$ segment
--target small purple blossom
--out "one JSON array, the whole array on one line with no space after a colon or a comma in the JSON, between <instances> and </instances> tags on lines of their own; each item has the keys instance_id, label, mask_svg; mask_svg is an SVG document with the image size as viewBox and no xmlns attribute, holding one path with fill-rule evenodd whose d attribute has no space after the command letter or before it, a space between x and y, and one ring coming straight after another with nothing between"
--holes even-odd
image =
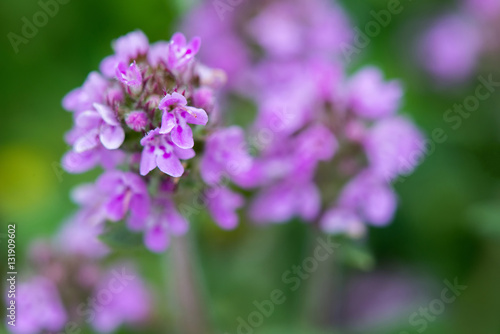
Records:
<instances>
[{"instance_id":1,"label":"small purple blossom","mask_svg":"<svg viewBox=\"0 0 500 334\"><path fill-rule=\"evenodd\" d=\"M418 43L421 64L430 74L445 82L455 82L464 80L470 76L478 63L483 45L483 35L474 21L466 16L458 14L459 15L449 15L439 19L430 26L429 30L425 32Z\"/></svg>"},{"instance_id":2,"label":"small purple blossom","mask_svg":"<svg viewBox=\"0 0 500 334\"><path fill-rule=\"evenodd\" d=\"M139 56L143 56L147 54L149 49L149 43L147 38L142 31L135 31L119 38L113 43L114 55L109 56L102 61L100 65L100 71L107 77L112 79L115 75L117 66L122 62L128 64L132 61L137 59Z\"/></svg>"},{"instance_id":3,"label":"small purple blossom","mask_svg":"<svg viewBox=\"0 0 500 334\"><path fill-rule=\"evenodd\" d=\"M395 193L386 182L370 171L364 171L347 184L340 195L338 202L339 206L354 213L364 221L373 225L380 226L386 225L391 221L397 206L397 199Z\"/></svg>"},{"instance_id":4,"label":"small purple blossom","mask_svg":"<svg viewBox=\"0 0 500 334\"><path fill-rule=\"evenodd\" d=\"M412 172L419 163L425 151L424 138L415 126L407 119L403 117L396 117L383 120L374 125L369 131L363 143L372 171L381 177L389 181L400 175L406 175Z\"/></svg>"},{"instance_id":5,"label":"small purple blossom","mask_svg":"<svg viewBox=\"0 0 500 334\"><path fill-rule=\"evenodd\" d=\"M169 47L168 64L168 68L171 70L181 70L185 68L194 58L198 52L200 48L201 44L201 40L198 36L194 38L188 43L185 37L182 33L175 33L172 37Z\"/></svg>"},{"instance_id":6,"label":"small purple blossom","mask_svg":"<svg viewBox=\"0 0 500 334\"><path fill-rule=\"evenodd\" d=\"M91 321L94 328L101 333L111 333L118 329L118 327L124 324L136 325L142 323L149 317L151 310L151 296L145 284L135 270L130 266L115 266L103 274L95 288L95 293L93 297L98 300L100 291L109 290L110 282L119 282L112 287L115 287L113 297L109 303L102 305L99 311L95 313L95 317Z\"/></svg>"},{"instance_id":7,"label":"small purple blossom","mask_svg":"<svg viewBox=\"0 0 500 334\"><path fill-rule=\"evenodd\" d=\"M243 130L237 126L233 126L228 128L215 132L208 137L205 146L205 153L201 161L201 176L206 183L210 185L215 185L220 183L223 178L230 178L237 183L244 180L245 175L250 169L252 165L252 158L247 151L247 147Z\"/></svg>"},{"instance_id":8,"label":"small purple blossom","mask_svg":"<svg viewBox=\"0 0 500 334\"><path fill-rule=\"evenodd\" d=\"M143 81L142 75L140 70L135 61L127 68L126 63L120 62L116 68L116 78L122 83L133 88L137 88L141 86Z\"/></svg>"},{"instance_id":9,"label":"small purple blossom","mask_svg":"<svg viewBox=\"0 0 500 334\"><path fill-rule=\"evenodd\" d=\"M145 130L149 122L148 117L146 113L142 111L131 111L127 116L125 121L128 126L133 130L139 132Z\"/></svg>"},{"instance_id":10,"label":"small purple blossom","mask_svg":"<svg viewBox=\"0 0 500 334\"><path fill-rule=\"evenodd\" d=\"M236 193L225 187L218 187L207 190L206 195L208 199L208 209L215 221L221 228L229 230L233 229L237 226L239 219L236 210L240 208L244 205L244 198L240 194Z\"/></svg>"},{"instance_id":11,"label":"small purple blossom","mask_svg":"<svg viewBox=\"0 0 500 334\"><path fill-rule=\"evenodd\" d=\"M89 110L79 113L75 120L77 128L81 129L81 135L76 140L73 145L75 152L80 153L96 148L99 144L99 142L107 149L111 150L119 148L124 141L125 135L120 123L113 110L103 104L93 103L94 110Z\"/></svg>"},{"instance_id":12,"label":"small purple blossom","mask_svg":"<svg viewBox=\"0 0 500 334\"><path fill-rule=\"evenodd\" d=\"M176 92L171 93L173 94L167 94L160 102L159 109L163 111L160 133L165 134L170 133L171 135L172 142L179 147L184 149L188 149L194 146L193 134L191 129L186 123L202 125L206 125L208 121L207 113L202 109L187 106L187 100L183 95Z\"/></svg>"},{"instance_id":13,"label":"small purple blossom","mask_svg":"<svg viewBox=\"0 0 500 334\"><path fill-rule=\"evenodd\" d=\"M170 134L161 134L159 128L156 128L148 133L141 141L141 144L144 148L142 152L140 167L140 171L141 175L146 175L152 170L157 167L164 173L173 177L179 177L183 175L185 169L179 159L185 160L193 158L195 154L194 150L190 148L187 149L181 148L174 144L171 138Z\"/></svg>"},{"instance_id":14,"label":"small purple blossom","mask_svg":"<svg viewBox=\"0 0 500 334\"><path fill-rule=\"evenodd\" d=\"M76 152L72 150L66 153L63 157L61 164L66 171L70 173L82 173L90 170L99 165L106 169L112 169L124 161L125 154L119 150L113 150L111 151L106 149L102 146L97 146L96 148L82 152Z\"/></svg>"},{"instance_id":15,"label":"small purple blossom","mask_svg":"<svg viewBox=\"0 0 500 334\"><path fill-rule=\"evenodd\" d=\"M349 106L359 116L370 119L377 119L393 115L399 108L403 93L400 84L396 81L384 82L382 72L378 69L374 67L366 67L358 72L350 79L349 86L348 100Z\"/></svg>"},{"instance_id":16,"label":"small purple blossom","mask_svg":"<svg viewBox=\"0 0 500 334\"><path fill-rule=\"evenodd\" d=\"M148 216L150 208L150 201L148 191L146 185L141 177L131 172L109 171L99 177L97 184L98 189L107 195L108 199L105 205L107 218L113 221L117 221L123 219L129 210L132 218L144 219Z\"/></svg>"},{"instance_id":17,"label":"small purple blossom","mask_svg":"<svg viewBox=\"0 0 500 334\"><path fill-rule=\"evenodd\" d=\"M144 242L146 247L153 252L163 252L168 248L170 241L170 236L177 236L184 235L188 229L188 223L184 217L178 212L173 202L165 193L156 198L153 204L151 214L144 220L139 220L137 219L129 221L129 227L133 230L140 231L144 231Z\"/></svg>"},{"instance_id":18,"label":"small purple blossom","mask_svg":"<svg viewBox=\"0 0 500 334\"><path fill-rule=\"evenodd\" d=\"M28 281L22 282L17 285L16 308L17 310L15 326L8 326L13 333L20 334L28 334L46 332L44 331L57 332L62 330L67 319L67 315L56 287L52 282L42 277L37 276L32 278Z\"/></svg>"},{"instance_id":19,"label":"small purple blossom","mask_svg":"<svg viewBox=\"0 0 500 334\"><path fill-rule=\"evenodd\" d=\"M105 102L105 94L104 94L110 85L108 81L97 72L90 72L82 87L77 88L73 90L65 96L62 102L63 107L68 111L77 112L84 111L92 108L94 103L101 103Z\"/></svg>"}]
</instances>

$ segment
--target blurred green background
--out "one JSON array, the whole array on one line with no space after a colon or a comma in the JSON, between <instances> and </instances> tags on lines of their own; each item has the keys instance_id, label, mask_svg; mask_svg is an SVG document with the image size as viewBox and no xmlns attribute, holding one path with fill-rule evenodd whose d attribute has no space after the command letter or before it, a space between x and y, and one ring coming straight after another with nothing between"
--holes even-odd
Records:
<instances>
[{"instance_id":1,"label":"blurred green background","mask_svg":"<svg viewBox=\"0 0 500 334\"><path fill-rule=\"evenodd\" d=\"M430 322L425 333L500 333L500 91L484 102L456 131L443 121L443 113L472 93L479 82L474 78L463 85L441 90L416 67L412 51L420 20L438 15L443 9L456 7L453 1L420 0L404 2L405 8L370 44L353 64L352 69L368 63L378 65L392 78L400 78L406 87L405 110L428 136L437 128L443 128L449 138L425 159L414 174L395 186L401 199L398 213L392 225L383 229L370 229L370 240L347 243L340 255L341 269L334 277L341 282L337 293L331 297L336 307L343 308L349 282L374 272L404 272L424 286L419 293L424 301L364 327L338 312L339 332L385 333L416 332L408 321L409 315L439 296L445 280L458 279L468 289L434 321ZM37 237L52 235L75 208L68 196L70 189L79 183L93 180L98 171L75 176L61 172L57 164L67 148L61 136L71 127L71 115L61 108L61 99L70 90L81 85L89 72L97 69L101 59L111 53L110 41L132 30L141 28L152 41L170 38L190 1L176 0L124 1L70 0L26 45L21 44L16 54L6 36L10 32L20 33L23 16L30 17L41 9L35 0L5 0L0 3L0 25L3 36L0 57L2 69L1 86L0 148L0 233L6 233L6 223L17 223L18 261L22 260L30 241ZM254 310L253 301L267 299L274 288L286 289L281 281L281 274L309 255L308 241L313 236L311 231L299 222L259 228L245 225L232 232L219 231L211 222L195 225L195 237L199 244L200 262L206 277L211 310L220 327L231 333L235 333L237 317L247 315ZM302 288L288 299L255 333L316 333L312 329L300 327L295 315L307 288ZM352 18L353 24L361 26L371 20L370 11L386 8L385 0L344 0L343 4ZM163 286L157 265L163 257L129 250L125 255L138 257L146 279L159 290ZM478 74L500 76L500 64L486 62ZM374 285L365 296L366 302L376 308ZM158 297L159 306L166 302Z\"/></svg>"}]
</instances>

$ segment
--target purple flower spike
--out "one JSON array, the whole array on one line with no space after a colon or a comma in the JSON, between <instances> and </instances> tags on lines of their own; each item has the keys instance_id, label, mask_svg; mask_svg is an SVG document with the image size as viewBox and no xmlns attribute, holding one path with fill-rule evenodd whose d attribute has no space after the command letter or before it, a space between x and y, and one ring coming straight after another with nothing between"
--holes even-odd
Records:
<instances>
[{"instance_id":1,"label":"purple flower spike","mask_svg":"<svg viewBox=\"0 0 500 334\"><path fill-rule=\"evenodd\" d=\"M115 72L117 79L124 84L133 88L137 88L141 86L143 81L141 72L135 61L128 67L124 64L126 63L120 62L118 65Z\"/></svg>"},{"instance_id":2,"label":"purple flower spike","mask_svg":"<svg viewBox=\"0 0 500 334\"><path fill-rule=\"evenodd\" d=\"M144 148L142 152L140 167L140 171L141 175L146 175L152 170L157 167L164 173L174 177L179 177L183 175L184 169L179 159L187 160L195 156L195 152L191 149L184 149L174 145L169 135L160 134L160 129L157 128L151 131L141 140L141 144Z\"/></svg>"},{"instance_id":3,"label":"purple flower spike","mask_svg":"<svg viewBox=\"0 0 500 334\"><path fill-rule=\"evenodd\" d=\"M113 221L117 221L123 219L130 208L131 216L137 219L144 219L148 216L150 209L150 201L146 185L140 176L130 172L111 171L105 173L98 179L97 184L99 190L106 194L109 198L105 205L107 217Z\"/></svg>"},{"instance_id":4,"label":"purple flower spike","mask_svg":"<svg viewBox=\"0 0 500 334\"><path fill-rule=\"evenodd\" d=\"M163 111L162 122L160 133L165 134L170 133L173 143L181 148L186 149L192 148L194 145L193 134L191 129L186 123L201 125L206 125L208 121L207 113L202 109L187 106L187 100L183 95L176 92L171 93L173 94L168 94L160 101L159 108Z\"/></svg>"},{"instance_id":5,"label":"purple flower spike","mask_svg":"<svg viewBox=\"0 0 500 334\"><path fill-rule=\"evenodd\" d=\"M71 245L66 246L73 252L91 257L97 257L103 254L102 247L88 241L103 232L104 222L124 220L130 230L143 232L146 247L155 252L161 252L168 247L170 236L186 233L189 224L177 211L173 199L181 184L199 173L201 156L187 164L182 161L195 157L194 145L196 139L197 149L204 150L207 134L216 132L221 129L216 117L209 131L198 131L208 123L208 113L215 116L219 113L216 96L217 92L226 81L226 74L221 70L212 68L199 63L195 57L200 47L200 38L195 38L188 42L182 33L176 33L170 41L160 41L150 46L147 38L141 31L135 31L119 38L113 44L114 54L103 60L100 66L101 74L91 73L82 87L75 89L64 98L63 107L73 112L74 126L64 137L71 149L63 158L62 164L66 171L77 174L101 165L105 171L94 184L78 192L77 201L81 207L61 234ZM224 229L236 226L238 217L234 211L243 205L243 198L225 188L218 199L209 203L214 215ZM102 317L94 325L102 331L112 331L125 319L132 317L133 312L122 317L120 305L114 305L117 309L102 313ZM197 191L203 191L221 186L216 184L205 185L202 181ZM162 173L154 171L154 175L145 176L158 167ZM241 162L236 154L231 162ZM238 143L245 143L243 137Z\"/></svg>"}]
</instances>

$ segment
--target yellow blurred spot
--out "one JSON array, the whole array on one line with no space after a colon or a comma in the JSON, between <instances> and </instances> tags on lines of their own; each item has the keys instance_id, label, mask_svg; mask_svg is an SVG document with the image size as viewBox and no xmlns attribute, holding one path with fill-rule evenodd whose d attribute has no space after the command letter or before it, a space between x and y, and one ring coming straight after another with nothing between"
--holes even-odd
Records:
<instances>
[{"instance_id":1,"label":"yellow blurred spot","mask_svg":"<svg viewBox=\"0 0 500 334\"><path fill-rule=\"evenodd\" d=\"M13 145L0 148L0 210L9 216L13 216L24 215L28 212L32 213L49 202L52 193L57 179L52 174L51 162L36 149L24 146Z\"/></svg>"}]
</instances>

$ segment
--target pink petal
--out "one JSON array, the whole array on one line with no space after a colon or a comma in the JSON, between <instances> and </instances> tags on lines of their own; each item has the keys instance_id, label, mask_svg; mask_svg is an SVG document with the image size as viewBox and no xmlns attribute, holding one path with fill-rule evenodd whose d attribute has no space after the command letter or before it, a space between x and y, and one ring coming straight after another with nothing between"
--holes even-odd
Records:
<instances>
[{"instance_id":1,"label":"pink petal","mask_svg":"<svg viewBox=\"0 0 500 334\"><path fill-rule=\"evenodd\" d=\"M201 46L201 38L199 37L195 37L191 40L190 44L190 48L193 54L196 54L199 50Z\"/></svg>"},{"instance_id":2,"label":"pink petal","mask_svg":"<svg viewBox=\"0 0 500 334\"><path fill-rule=\"evenodd\" d=\"M123 142L125 138L125 134L123 129L119 126L112 126L107 124L103 124L101 128L100 135L100 139L104 147L110 150L116 149L120 147Z\"/></svg>"},{"instance_id":3,"label":"pink petal","mask_svg":"<svg viewBox=\"0 0 500 334\"><path fill-rule=\"evenodd\" d=\"M120 124L113 110L107 106L101 104L95 103L93 105L96 110L105 122L110 125L116 126L120 125Z\"/></svg>"},{"instance_id":4,"label":"pink petal","mask_svg":"<svg viewBox=\"0 0 500 334\"><path fill-rule=\"evenodd\" d=\"M90 128L96 127L100 124L101 120L101 116L97 112L92 110L87 110L89 111L84 111L78 114L78 115L75 119L75 125L78 127L87 129Z\"/></svg>"},{"instance_id":5,"label":"pink petal","mask_svg":"<svg viewBox=\"0 0 500 334\"><path fill-rule=\"evenodd\" d=\"M159 105L159 109L164 110L168 110L170 106L175 105L181 105L183 106L187 104L187 101L183 95L179 93L175 92L171 93L173 94L168 94L161 100Z\"/></svg>"},{"instance_id":6,"label":"pink petal","mask_svg":"<svg viewBox=\"0 0 500 334\"><path fill-rule=\"evenodd\" d=\"M171 42L177 45L182 46L186 45L186 40L185 36L181 33L178 32L174 34L171 39Z\"/></svg>"},{"instance_id":7,"label":"pink petal","mask_svg":"<svg viewBox=\"0 0 500 334\"><path fill-rule=\"evenodd\" d=\"M171 134L171 138L174 144L181 148L188 149L193 147L194 145L193 134L191 128L186 124L183 125L179 124L172 130Z\"/></svg>"},{"instance_id":8,"label":"pink petal","mask_svg":"<svg viewBox=\"0 0 500 334\"><path fill-rule=\"evenodd\" d=\"M97 133L96 131L92 131L87 134L77 139L73 147L76 153L80 153L91 150L97 146L99 142L97 138Z\"/></svg>"},{"instance_id":9,"label":"pink petal","mask_svg":"<svg viewBox=\"0 0 500 334\"><path fill-rule=\"evenodd\" d=\"M172 154L169 155L171 156L167 157L158 156L157 161L158 166L161 171L173 177L181 177L184 172L184 168L178 158L176 157Z\"/></svg>"},{"instance_id":10,"label":"pink petal","mask_svg":"<svg viewBox=\"0 0 500 334\"><path fill-rule=\"evenodd\" d=\"M168 112L164 112L162 117L162 121L160 131L159 133L164 134L170 133L175 126L176 126L176 122L175 117L172 113Z\"/></svg>"},{"instance_id":11,"label":"pink petal","mask_svg":"<svg viewBox=\"0 0 500 334\"><path fill-rule=\"evenodd\" d=\"M132 198L130 202L130 209L134 216L139 218L143 218L143 219L147 218L150 212L150 205L148 196L144 194L135 194Z\"/></svg>"},{"instance_id":12,"label":"pink petal","mask_svg":"<svg viewBox=\"0 0 500 334\"><path fill-rule=\"evenodd\" d=\"M188 111L185 118L187 122L193 124L206 125L208 121L208 116L205 110L199 108L189 107L185 107Z\"/></svg>"},{"instance_id":13,"label":"pink petal","mask_svg":"<svg viewBox=\"0 0 500 334\"><path fill-rule=\"evenodd\" d=\"M179 159L186 160L193 158L195 155L195 151L192 149L185 149L175 146L173 148L175 154Z\"/></svg>"},{"instance_id":14,"label":"pink petal","mask_svg":"<svg viewBox=\"0 0 500 334\"><path fill-rule=\"evenodd\" d=\"M107 216L110 220L114 221L118 221L122 219L125 215L127 207L126 209L124 201L124 195L122 194L113 198L107 203L106 208Z\"/></svg>"},{"instance_id":15,"label":"pink petal","mask_svg":"<svg viewBox=\"0 0 500 334\"><path fill-rule=\"evenodd\" d=\"M145 175L146 175L157 166L156 161L156 155L151 151L150 147L146 147L142 152L141 156L140 169L140 174L144 176Z\"/></svg>"}]
</instances>

